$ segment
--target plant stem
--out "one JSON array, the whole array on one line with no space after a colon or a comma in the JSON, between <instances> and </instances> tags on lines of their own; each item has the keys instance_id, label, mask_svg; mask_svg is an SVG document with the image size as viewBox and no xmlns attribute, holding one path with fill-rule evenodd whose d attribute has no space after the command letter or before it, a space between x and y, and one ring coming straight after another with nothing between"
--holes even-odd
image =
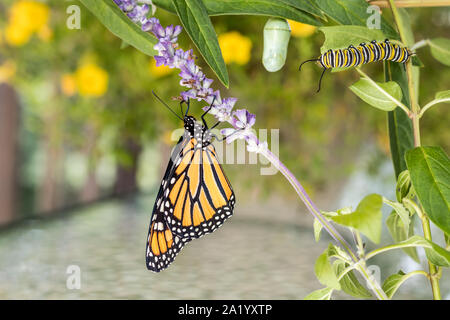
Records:
<instances>
[{"instance_id":1,"label":"plant stem","mask_svg":"<svg viewBox=\"0 0 450 320\"><path fill-rule=\"evenodd\" d=\"M300 183L290 171L270 150L264 148L261 152L287 179L296 191L301 200L302 200L311 214L321 223L324 228L332 237L336 241L347 251L354 263L356 263L360 261L350 246L343 237L321 213L315 204L310 198ZM367 282L370 288L379 300L387 300L389 299L378 283L370 275L371 273L366 269L365 265L358 264L358 270Z\"/></svg>"},{"instance_id":2,"label":"plant stem","mask_svg":"<svg viewBox=\"0 0 450 320\"><path fill-rule=\"evenodd\" d=\"M439 270L436 265L435 265L429 261L428 260L430 279L430 281L433 293L433 296L435 300L440 300L442 299L440 290L439 279L438 274ZM423 215L422 220L423 231L424 233L424 237L428 240L432 241L432 237L431 233L430 224L428 217L425 215Z\"/></svg>"},{"instance_id":3,"label":"plant stem","mask_svg":"<svg viewBox=\"0 0 450 320\"><path fill-rule=\"evenodd\" d=\"M429 44L429 40L428 39L424 39L416 43L410 48L412 51L416 51L416 50L425 46Z\"/></svg>"},{"instance_id":4,"label":"plant stem","mask_svg":"<svg viewBox=\"0 0 450 320\"><path fill-rule=\"evenodd\" d=\"M421 110L419 116L419 118L421 118L425 112L427 110L433 106L440 103L445 102L450 102L450 98L442 98L444 99L440 99L434 100L425 105Z\"/></svg>"},{"instance_id":5,"label":"plant stem","mask_svg":"<svg viewBox=\"0 0 450 320\"><path fill-rule=\"evenodd\" d=\"M406 65L406 70L408 81L408 85L411 107L411 117L413 126L414 138L414 146L418 148L421 144L420 137L420 126L419 122L420 114L420 108L418 104L413 80L412 63L410 58ZM432 286L433 298L436 300L442 300L440 290L439 279L436 275L439 269L435 265L428 260L431 288ZM406 44L406 30L404 30L399 13L393 0L388 0L402 41ZM424 236L427 240L432 241L432 237L431 233L429 220L425 213L423 213L421 219Z\"/></svg>"}]
</instances>

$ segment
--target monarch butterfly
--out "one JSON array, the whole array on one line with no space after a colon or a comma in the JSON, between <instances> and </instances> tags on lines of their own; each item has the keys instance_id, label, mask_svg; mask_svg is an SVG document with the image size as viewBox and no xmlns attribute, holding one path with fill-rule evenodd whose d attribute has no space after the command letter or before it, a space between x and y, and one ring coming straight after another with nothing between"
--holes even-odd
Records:
<instances>
[{"instance_id":1,"label":"monarch butterfly","mask_svg":"<svg viewBox=\"0 0 450 320\"><path fill-rule=\"evenodd\" d=\"M179 140L173 152L157 195L150 223L146 248L146 265L149 270L158 272L168 267L186 243L205 234L213 232L232 216L235 203L235 196L230 183L220 165L214 147L211 143L215 136L210 132L218 123L209 129L204 118L213 105L201 116L203 124L197 122L194 117L187 115L189 108L189 102L182 101L180 105L187 103L187 109L183 119L177 115L177 117L184 121L184 134ZM176 113L165 104L172 112Z\"/></svg>"},{"instance_id":2,"label":"monarch butterfly","mask_svg":"<svg viewBox=\"0 0 450 320\"><path fill-rule=\"evenodd\" d=\"M317 92L319 92L322 79L325 72L328 69L339 67L355 67L360 65L377 61L385 60L402 63L406 63L414 53L409 50L408 48L393 44L387 39L383 42L371 41L369 44L363 43L356 47L352 45L345 49L329 50L317 58L305 61L300 65L299 70L301 70L302 65L307 62L316 61L318 65L324 69L321 75Z\"/></svg>"}]
</instances>

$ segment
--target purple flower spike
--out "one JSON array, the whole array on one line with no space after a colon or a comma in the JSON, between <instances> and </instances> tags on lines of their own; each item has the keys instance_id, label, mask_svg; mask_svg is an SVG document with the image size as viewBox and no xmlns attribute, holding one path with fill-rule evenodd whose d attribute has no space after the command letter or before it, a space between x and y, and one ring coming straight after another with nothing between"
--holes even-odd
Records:
<instances>
[{"instance_id":1,"label":"purple flower spike","mask_svg":"<svg viewBox=\"0 0 450 320\"><path fill-rule=\"evenodd\" d=\"M236 128L241 129L245 129L250 128L254 125L256 120L256 116L245 109L241 109L234 112L234 116L231 121L231 124Z\"/></svg>"}]
</instances>

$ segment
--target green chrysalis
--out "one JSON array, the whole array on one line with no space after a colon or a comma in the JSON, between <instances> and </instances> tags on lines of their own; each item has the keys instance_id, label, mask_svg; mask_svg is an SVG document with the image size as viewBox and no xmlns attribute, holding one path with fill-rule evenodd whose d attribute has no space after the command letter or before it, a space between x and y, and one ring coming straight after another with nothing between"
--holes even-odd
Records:
<instances>
[{"instance_id":1,"label":"green chrysalis","mask_svg":"<svg viewBox=\"0 0 450 320\"><path fill-rule=\"evenodd\" d=\"M270 18L266 23L264 29L264 44L263 57L262 61L264 66L267 71L271 72L275 72L279 70L284 66L287 54L287 49L290 37L291 30L289 24L285 19L275 18Z\"/></svg>"}]
</instances>

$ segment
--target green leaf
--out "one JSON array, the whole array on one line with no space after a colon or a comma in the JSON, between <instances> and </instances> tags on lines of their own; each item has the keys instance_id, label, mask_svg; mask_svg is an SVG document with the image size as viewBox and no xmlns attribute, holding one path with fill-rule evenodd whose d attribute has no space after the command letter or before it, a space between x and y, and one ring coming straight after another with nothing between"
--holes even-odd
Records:
<instances>
[{"instance_id":1,"label":"green leaf","mask_svg":"<svg viewBox=\"0 0 450 320\"><path fill-rule=\"evenodd\" d=\"M350 45L357 45L363 42L369 42L373 40L381 41L386 38L382 31L375 29L368 29L367 27L355 26L333 26L329 27L320 27L319 30L325 34L325 40L321 48L321 53L323 53L330 49L341 49L346 48Z\"/></svg>"},{"instance_id":2,"label":"green leaf","mask_svg":"<svg viewBox=\"0 0 450 320\"><path fill-rule=\"evenodd\" d=\"M350 85L350 89L365 102L374 107L386 111L392 111L397 107L397 103L391 98L394 98L398 101L400 101L402 97L402 92L400 86L395 82L391 81L383 83L377 83L375 85L372 81L363 78L351 86Z\"/></svg>"},{"instance_id":3,"label":"green leaf","mask_svg":"<svg viewBox=\"0 0 450 320\"><path fill-rule=\"evenodd\" d=\"M371 14L366 11L369 5L366 1L360 0L316 0L316 5L325 12L325 14L340 24L345 25L367 26L367 21ZM398 39L398 34L386 21L382 16L381 23L381 31L385 34L385 38L387 37L391 39Z\"/></svg>"},{"instance_id":4,"label":"green leaf","mask_svg":"<svg viewBox=\"0 0 450 320\"><path fill-rule=\"evenodd\" d=\"M450 90L445 90L447 91L441 91L436 93L435 98L435 100L441 100L446 99L444 100L450 99Z\"/></svg>"},{"instance_id":5,"label":"green leaf","mask_svg":"<svg viewBox=\"0 0 450 320\"><path fill-rule=\"evenodd\" d=\"M415 44L414 35L411 24L411 19L407 10L408 9L402 8L398 8L399 17L400 21L398 21L402 27L402 28L405 32L405 41L404 45L411 47Z\"/></svg>"},{"instance_id":6,"label":"green leaf","mask_svg":"<svg viewBox=\"0 0 450 320\"><path fill-rule=\"evenodd\" d=\"M407 198L412 199L415 195L414 189L412 187L409 171L407 170L403 170L399 175L397 180L396 189L396 197L399 202L400 202L405 198Z\"/></svg>"},{"instance_id":7,"label":"green leaf","mask_svg":"<svg viewBox=\"0 0 450 320\"><path fill-rule=\"evenodd\" d=\"M400 270L397 274L394 274L388 277L384 282L382 286L383 291L384 291L389 298L392 298L395 293L402 283L407 280L410 276L406 274Z\"/></svg>"},{"instance_id":8,"label":"green leaf","mask_svg":"<svg viewBox=\"0 0 450 320\"><path fill-rule=\"evenodd\" d=\"M339 259L343 259L347 261L351 261L351 257L342 249L341 248L330 243L328 249L327 248L328 256L329 258L333 257Z\"/></svg>"},{"instance_id":9,"label":"green leaf","mask_svg":"<svg viewBox=\"0 0 450 320\"><path fill-rule=\"evenodd\" d=\"M228 15L258 15L282 18L289 19L316 26L322 25L319 21L306 10L303 11L285 3L287 0L283 1L275 0L205 0L203 1L209 16ZM175 13L176 11L174 6L170 0L153 0L154 4L171 12ZM318 15L317 11L315 11L311 14Z\"/></svg>"},{"instance_id":10,"label":"green leaf","mask_svg":"<svg viewBox=\"0 0 450 320\"><path fill-rule=\"evenodd\" d=\"M300 1L296 0L280 0L278 1L283 2L302 11L304 11L314 15L321 18L325 18L325 17L321 10L313 4L314 2L307 0Z\"/></svg>"},{"instance_id":11,"label":"green leaf","mask_svg":"<svg viewBox=\"0 0 450 320\"><path fill-rule=\"evenodd\" d=\"M328 287L338 290L340 290L340 286L335 273L330 263L328 253L328 248L317 258L315 265L315 273L319 282Z\"/></svg>"},{"instance_id":12,"label":"green leaf","mask_svg":"<svg viewBox=\"0 0 450 320\"><path fill-rule=\"evenodd\" d=\"M344 275L339 282L341 287L344 292L354 297L361 298L368 298L372 297L371 293L364 287L360 284L353 271L350 271ZM350 265L340 260L336 260L333 264L333 268L335 272L338 276L342 274L342 272Z\"/></svg>"},{"instance_id":13,"label":"green leaf","mask_svg":"<svg viewBox=\"0 0 450 320\"><path fill-rule=\"evenodd\" d=\"M393 208L394 210L399 216L402 221L405 228L406 233L410 232L409 231L410 219L410 215L408 210L400 203L391 201L385 198L383 198L383 202Z\"/></svg>"},{"instance_id":14,"label":"green leaf","mask_svg":"<svg viewBox=\"0 0 450 320\"><path fill-rule=\"evenodd\" d=\"M405 157L408 168L410 172L411 180L417 196L425 210L426 214L432 222L449 235L450 235L450 160L441 147L419 147L407 152Z\"/></svg>"},{"instance_id":15,"label":"green leaf","mask_svg":"<svg viewBox=\"0 0 450 320\"><path fill-rule=\"evenodd\" d=\"M229 86L229 80L226 67L219 45L216 33L207 12L206 8L201 0L172 0L177 12L177 13L185 29L193 41L208 64L216 74L221 82L227 87Z\"/></svg>"},{"instance_id":16,"label":"green leaf","mask_svg":"<svg viewBox=\"0 0 450 320\"><path fill-rule=\"evenodd\" d=\"M398 8L399 17L399 21L396 22L403 26L402 27L402 28L405 32L405 41L404 45L410 48L415 44L414 35L411 24L411 19L409 14L408 13L407 9L403 8ZM423 67L423 64L417 56L418 55L414 55L411 59L413 66Z\"/></svg>"},{"instance_id":17,"label":"green leaf","mask_svg":"<svg viewBox=\"0 0 450 320\"><path fill-rule=\"evenodd\" d=\"M407 150L412 149L414 145L412 125L411 121L404 111L398 108L388 113L388 124L391 154L396 177L407 168L404 156ZM402 95L403 97L401 102L410 108L408 84L407 81L406 74L401 64L389 62L385 62L385 81L394 81L399 84L402 90Z\"/></svg>"},{"instance_id":18,"label":"green leaf","mask_svg":"<svg viewBox=\"0 0 450 320\"><path fill-rule=\"evenodd\" d=\"M395 242L401 242L406 240L414 235L413 223L413 219L411 219L409 227L407 229L403 222L395 211L392 211L388 218L386 219L386 223L388 230L392 237ZM405 247L401 249L415 261L419 263L420 261L417 253L417 249L414 247Z\"/></svg>"},{"instance_id":19,"label":"green leaf","mask_svg":"<svg viewBox=\"0 0 450 320\"><path fill-rule=\"evenodd\" d=\"M330 300L333 290L332 288L325 288L321 289L314 291L305 297L304 300Z\"/></svg>"},{"instance_id":20,"label":"green leaf","mask_svg":"<svg viewBox=\"0 0 450 320\"><path fill-rule=\"evenodd\" d=\"M353 228L360 231L372 241L379 244L381 233L382 214L381 210L382 204L382 197L376 194L370 194L363 199L358 205L355 211L349 214L339 215L332 218L336 223Z\"/></svg>"},{"instance_id":21,"label":"green leaf","mask_svg":"<svg viewBox=\"0 0 450 320\"><path fill-rule=\"evenodd\" d=\"M321 232L323 227L319 220L318 219L314 219L313 225L315 241L318 242L320 239Z\"/></svg>"},{"instance_id":22,"label":"green leaf","mask_svg":"<svg viewBox=\"0 0 450 320\"><path fill-rule=\"evenodd\" d=\"M157 39L149 34L143 31L126 16L117 6L112 0L80 0L83 5L96 16L99 21L109 30L125 42L149 56L153 56L158 53L152 47L157 43Z\"/></svg>"},{"instance_id":23,"label":"green leaf","mask_svg":"<svg viewBox=\"0 0 450 320\"><path fill-rule=\"evenodd\" d=\"M448 66L450 66L450 39L444 38L437 38L429 40L429 44L431 51L432 56L437 60L442 63Z\"/></svg>"},{"instance_id":24,"label":"green leaf","mask_svg":"<svg viewBox=\"0 0 450 320\"><path fill-rule=\"evenodd\" d=\"M445 267L450 267L450 252L436 244L432 242L427 240L430 244L432 248L425 248L426 254L429 261L438 266Z\"/></svg>"}]
</instances>

